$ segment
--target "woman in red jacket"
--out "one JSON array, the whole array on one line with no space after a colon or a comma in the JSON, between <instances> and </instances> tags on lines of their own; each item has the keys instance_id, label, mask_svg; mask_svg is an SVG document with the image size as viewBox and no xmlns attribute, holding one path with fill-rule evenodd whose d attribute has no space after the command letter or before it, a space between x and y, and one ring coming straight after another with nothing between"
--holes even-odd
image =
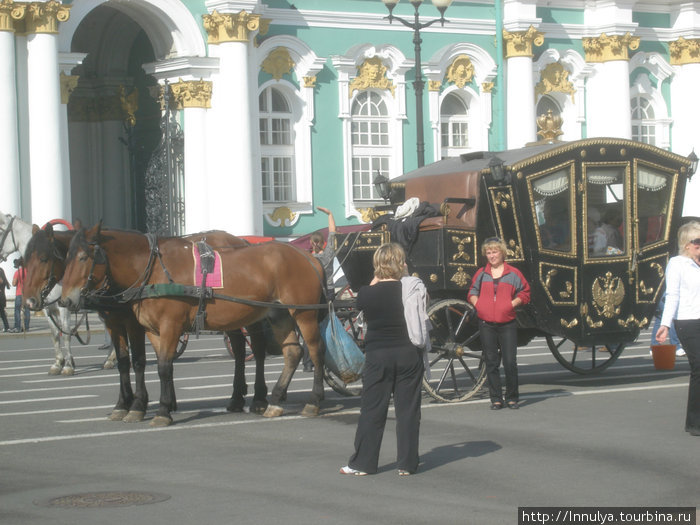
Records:
<instances>
[{"instance_id":1,"label":"woman in red jacket","mask_svg":"<svg viewBox=\"0 0 700 525\"><path fill-rule=\"evenodd\" d=\"M500 346L506 381L505 401L509 408L517 410L519 398L516 355L517 349L517 329L515 308L530 301L530 286L520 271L505 262L507 248L503 241L495 237L485 240L480 252L487 258L487 266L479 269L474 276L467 300L476 307L479 322L480 338L484 354L492 410L502 409L504 405L499 368L501 359L498 350Z\"/></svg>"}]
</instances>

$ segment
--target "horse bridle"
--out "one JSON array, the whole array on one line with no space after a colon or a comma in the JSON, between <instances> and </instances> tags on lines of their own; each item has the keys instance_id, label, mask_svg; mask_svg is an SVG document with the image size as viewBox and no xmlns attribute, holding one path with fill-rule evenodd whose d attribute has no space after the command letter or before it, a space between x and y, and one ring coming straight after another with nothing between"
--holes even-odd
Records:
<instances>
[{"instance_id":1,"label":"horse bridle","mask_svg":"<svg viewBox=\"0 0 700 525\"><path fill-rule=\"evenodd\" d=\"M109 261L104 250L97 241L94 241L87 244L93 247L92 266L91 264L90 272L84 286L81 288L80 293L81 297L87 298L88 294L99 295L103 295L109 288ZM98 289L95 286L97 280L94 273L97 264L104 264L106 268L102 284Z\"/></svg>"},{"instance_id":2,"label":"horse bridle","mask_svg":"<svg viewBox=\"0 0 700 525\"><path fill-rule=\"evenodd\" d=\"M2 254L4 245L7 239L8 235L10 235L13 243L13 250L7 253L8 254L18 250L16 241L12 227L15 218L13 215L4 231L0 240L0 254ZM2 257L2 261L6 261L7 257L3 255L0 255Z\"/></svg>"}]
</instances>

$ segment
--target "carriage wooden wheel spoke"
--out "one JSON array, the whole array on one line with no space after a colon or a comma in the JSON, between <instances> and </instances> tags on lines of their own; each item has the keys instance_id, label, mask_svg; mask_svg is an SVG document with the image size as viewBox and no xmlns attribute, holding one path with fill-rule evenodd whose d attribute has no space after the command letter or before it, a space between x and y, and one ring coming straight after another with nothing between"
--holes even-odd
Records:
<instances>
[{"instance_id":1,"label":"carriage wooden wheel spoke","mask_svg":"<svg viewBox=\"0 0 700 525\"><path fill-rule=\"evenodd\" d=\"M479 391L485 380L485 366L481 352L477 347L478 335L473 324L469 323L474 309L465 301L460 299L444 299L434 302L428 309L428 314L433 324L431 335L432 348L430 358L431 369L430 378L424 377L423 386L426 392L434 399L445 402L455 402L467 400Z\"/></svg>"},{"instance_id":2,"label":"carriage wooden wheel spoke","mask_svg":"<svg viewBox=\"0 0 700 525\"><path fill-rule=\"evenodd\" d=\"M550 350L558 362L567 369L579 374L586 375L600 373L615 362L625 348L625 343L609 344L594 344L590 346L579 345L566 338L558 337L548 335L545 336Z\"/></svg>"}]
</instances>

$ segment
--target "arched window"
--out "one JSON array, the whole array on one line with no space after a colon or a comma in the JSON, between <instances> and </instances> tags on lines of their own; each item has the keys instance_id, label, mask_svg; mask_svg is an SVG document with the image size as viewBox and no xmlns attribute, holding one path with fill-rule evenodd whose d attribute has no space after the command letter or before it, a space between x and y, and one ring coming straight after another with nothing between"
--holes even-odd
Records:
<instances>
[{"instance_id":1,"label":"arched window","mask_svg":"<svg viewBox=\"0 0 700 525\"><path fill-rule=\"evenodd\" d=\"M656 146L656 125L655 114L653 106L649 99L640 95L632 96L631 102L632 118L632 139L641 142Z\"/></svg>"},{"instance_id":2,"label":"arched window","mask_svg":"<svg viewBox=\"0 0 700 525\"><path fill-rule=\"evenodd\" d=\"M441 142L441 157L445 158L459 155L468 151L469 146L468 107L462 98L454 93L446 95L441 105L440 118Z\"/></svg>"},{"instance_id":3,"label":"arched window","mask_svg":"<svg viewBox=\"0 0 700 525\"><path fill-rule=\"evenodd\" d=\"M296 190L294 167L294 145L293 118L289 102L281 91L273 87L268 87L259 96L259 119L263 202L273 203L294 201L296 197Z\"/></svg>"},{"instance_id":4,"label":"arched window","mask_svg":"<svg viewBox=\"0 0 700 525\"><path fill-rule=\"evenodd\" d=\"M371 91L360 92L352 105L351 116L352 178L353 201L374 200L379 199L372 184L378 173L388 177L390 170L390 159L391 155L389 127L389 115L385 102L378 93Z\"/></svg>"}]
</instances>

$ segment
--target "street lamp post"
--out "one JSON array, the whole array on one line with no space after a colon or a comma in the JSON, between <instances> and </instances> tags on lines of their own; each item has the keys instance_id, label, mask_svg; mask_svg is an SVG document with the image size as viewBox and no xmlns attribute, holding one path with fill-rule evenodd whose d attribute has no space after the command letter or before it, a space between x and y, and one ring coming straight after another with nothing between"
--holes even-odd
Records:
<instances>
[{"instance_id":1,"label":"street lamp post","mask_svg":"<svg viewBox=\"0 0 700 525\"><path fill-rule=\"evenodd\" d=\"M417 157L418 167L423 167L425 163L425 148L423 122L423 94L425 82L423 81L421 58L421 46L422 40L420 34L420 30L428 27L438 22L440 22L443 27L446 20L444 14L446 10L452 2L452 0L432 0L432 4L436 6L440 13L440 18L423 23L420 22L419 12L419 8L424 0L409 0L414 7L415 11L413 23L400 17L393 15L393 10L400 0L382 0L389 12L388 19L391 24L395 19L414 31L414 35L413 39L415 56L415 81L413 82L416 98L417 153Z\"/></svg>"}]
</instances>

